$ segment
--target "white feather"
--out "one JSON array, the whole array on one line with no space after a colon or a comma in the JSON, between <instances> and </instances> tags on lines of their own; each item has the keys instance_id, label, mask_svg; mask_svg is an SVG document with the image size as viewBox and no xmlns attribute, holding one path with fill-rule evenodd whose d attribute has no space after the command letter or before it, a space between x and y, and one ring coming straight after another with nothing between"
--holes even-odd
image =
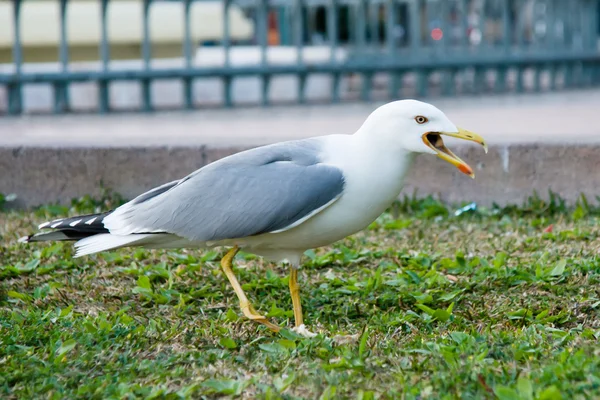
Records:
<instances>
[{"instance_id":1,"label":"white feather","mask_svg":"<svg viewBox=\"0 0 600 400\"><path fill-rule=\"evenodd\" d=\"M75 243L76 253L75 258L95 253L114 249L127 246L141 245L155 235L149 234L128 235L124 236L105 233L96 235L82 239Z\"/></svg>"},{"instance_id":2,"label":"white feather","mask_svg":"<svg viewBox=\"0 0 600 400\"><path fill-rule=\"evenodd\" d=\"M59 223L63 221L65 219L63 218L59 219L56 219L51 221L45 222L39 225L38 224L38 229L42 229L47 227L51 224L53 224L57 226L56 223Z\"/></svg>"},{"instance_id":3,"label":"white feather","mask_svg":"<svg viewBox=\"0 0 600 400\"><path fill-rule=\"evenodd\" d=\"M133 201L126 203L116 209L103 220L103 224L111 233L119 235L127 235L134 234L138 232L157 233L162 233L162 230L155 230L148 226L138 226L131 223L130 213L135 212L135 208L133 208Z\"/></svg>"}]
</instances>

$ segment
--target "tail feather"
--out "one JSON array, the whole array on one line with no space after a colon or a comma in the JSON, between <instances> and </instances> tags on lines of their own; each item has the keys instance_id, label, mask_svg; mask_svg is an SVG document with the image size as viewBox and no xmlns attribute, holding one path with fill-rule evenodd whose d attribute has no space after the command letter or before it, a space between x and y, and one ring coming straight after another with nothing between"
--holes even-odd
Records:
<instances>
[{"instance_id":1,"label":"tail feather","mask_svg":"<svg viewBox=\"0 0 600 400\"><path fill-rule=\"evenodd\" d=\"M80 233L76 231L72 230L58 230L56 231L39 233L32 235L26 236L19 239L19 242L24 243L34 242L51 241L67 241L78 240L89 236L94 234Z\"/></svg>"},{"instance_id":2,"label":"tail feather","mask_svg":"<svg viewBox=\"0 0 600 400\"><path fill-rule=\"evenodd\" d=\"M30 242L53 241L69 241L78 240L98 234L109 233L108 229L104 228L103 219L112 212L104 212L106 213L91 214L54 220L43 223L39 225L38 229L54 229L50 232L42 232L20 238L19 241L25 243Z\"/></svg>"},{"instance_id":3,"label":"tail feather","mask_svg":"<svg viewBox=\"0 0 600 400\"><path fill-rule=\"evenodd\" d=\"M155 234L148 234L118 235L113 235L108 233L106 234L99 234L82 239L75 243L76 253L75 258L103 251L111 250L127 246L141 246L148 238L158 236Z\"/></svg>"},{"instance_id":4,"label":"tail feather","mask_svg":"<svg viewBox=\"0 0 600 400\"><path fill-rule=\"evenodd\" d=\"M60 219L46 222L39 225L39 229L53 229L49 232L42 232L20 238L18 242L67 241L77 241L75 244L76 252L75 257L79 257L103 251L112 250L118 248L130 246L141 246L148 244L160 245L162 241L173 241L172 235L164 233L140 233L125 235L114 235L105 227L103 221L111 212L92 214Z\"/></svg>"},{"instance_id":5,"label":"tail feather","mask_svg":"<svg viewBox=\"0 0 600 400\"><path fill-rule=\"evenodd\" d=\"M106 217L112 213L112 211L95 214L91 214L59 219L43 223L38 226L38 229L70 229L78 232L97 233L108 233L108 230L104 226L103 222L105 217Z\"/></svg>"}]
</instances>

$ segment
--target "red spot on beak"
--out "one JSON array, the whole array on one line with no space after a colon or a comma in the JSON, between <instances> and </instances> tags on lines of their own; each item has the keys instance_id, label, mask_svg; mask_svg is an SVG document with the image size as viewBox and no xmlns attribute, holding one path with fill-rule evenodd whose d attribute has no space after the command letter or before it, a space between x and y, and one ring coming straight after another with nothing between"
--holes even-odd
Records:
<instances>
[{"instance_id":1,"label":"red spot on beak","mask_svg":"<svg viewBox=\"0 0 600 400\"><path fill-rule=\"evenodd\" d=\"M458 167L458 169L462 172L467 175L472 175L473 173L473 171L471 167L465 164L460 164Z\"/></svg>"}]
</instances>

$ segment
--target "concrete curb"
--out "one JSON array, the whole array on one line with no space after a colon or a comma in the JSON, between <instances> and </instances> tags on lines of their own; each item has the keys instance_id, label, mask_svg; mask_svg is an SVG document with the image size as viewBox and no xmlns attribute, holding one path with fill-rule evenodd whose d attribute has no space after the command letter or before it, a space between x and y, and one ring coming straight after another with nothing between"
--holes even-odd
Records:
<instances>
[{"instance_id":1,"label":"concrete curb","mask_svg":"<svg viewBox=\"0 0 600 400\"><path fill-rule=\"evenodd\" d=\"M202 166L247 147L221 147L201 146L175 147L95 148L0 147L0 192L5 194L14 193L18 196L17 207L27 207L54 202L67 203L72 199L87 194L98 196L102 185L130 198L157 185L182 177ZM514 144L491 146L489 153L485 155L481 148L468 145L453 146L453 150L473 167L476 173L476 180L471 179L440 159L426 155L418 155L405 183L404 193L411 194L416 190L418 195L433 194L448 202L475 201L483 205L521 203L535 190L544 197L550 189L572 203L583 193L592 201L600 192L600 144Z\"/></svg>"},{"instance_id":2,"label":"concrete curb","mask_svg":"<svg viewBox=\"0 0 600 400\"><path fill-rule=\"evenodd\" d=\"M357 130L377 104L349 104L197 111L144 114L33 116L17 118L0 118L0 193L16 193L23 207L58 201L63 203L86 194L99 195L101 183L129 198L157 185L182 177L210 162L240 150L274 142L337 133L349 134ZM487 156L480 147L449 138L445 142L475 169L477 176L474 181L436 157L418 156L406 182L405 193L434 194L449 202L476 201L481 204L521 203L536 190L542 196L553 190L572 203L583 192L593 201L600 192L600 125L594 123L600 109L600 89L556 93L450 98L431 100L457 125L481 134L491 147Z\"/></svg>"}]
</instances>

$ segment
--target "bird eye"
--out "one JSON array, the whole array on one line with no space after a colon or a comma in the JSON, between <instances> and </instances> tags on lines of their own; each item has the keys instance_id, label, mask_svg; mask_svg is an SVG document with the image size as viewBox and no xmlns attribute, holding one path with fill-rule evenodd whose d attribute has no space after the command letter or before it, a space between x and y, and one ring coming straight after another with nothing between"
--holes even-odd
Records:
<instances>
[{"instance_id":1,"label":"bird eye","mask_svg":"<svg viewBox=\"0 0 600 400\"><path fill-rule=\"evenodd\" d=\"M416 115L415 120L418 124L423 124L429 121L428 120L426 117L422 116L417 116Z\"/></svg>"}]
</instances>

